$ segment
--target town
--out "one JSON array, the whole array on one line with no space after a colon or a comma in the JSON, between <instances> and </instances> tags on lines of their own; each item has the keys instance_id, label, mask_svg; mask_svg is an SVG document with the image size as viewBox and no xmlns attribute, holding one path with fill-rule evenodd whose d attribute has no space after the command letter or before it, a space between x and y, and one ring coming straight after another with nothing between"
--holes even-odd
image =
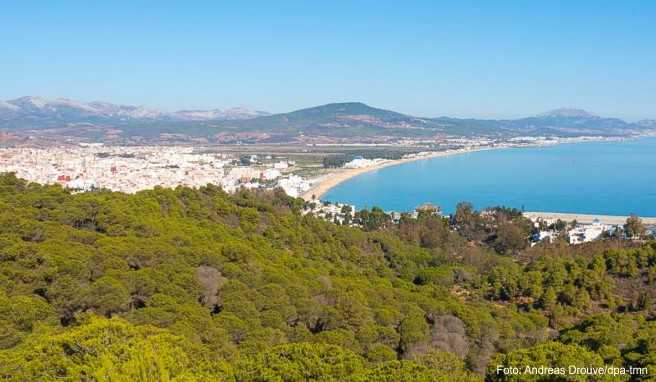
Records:
<instances>
[{"instance_id":1,"label":"town","mask_svg":"<svg viewBox=\"0 0 656 382\"><path fill-rule=\"evenodd\" d=\"M401 212L376 209L358 211L355 205L326 201L314 196L315 186L328 177L337 178L345 173L325 172L318 176L326 168L317 169L317 163L299 165L295 157L281 154L261 154L226 151L217 152L215 147L165 146L108 146L98 143L78 143L73 145L40 147L17 147L0 149L0 172L12 172L22 179L42 184L58 184L74 193L104 189L128 193L160 187L186 186L196 188L210 184L218 185L225 191L231 193L241 189L270 189L281 188L288 196L306 198L302 212L337 224L358 227L367 227L372 216L386 224L397 224L403 219L417 219L420 215L441 216L449 221L454 216L444 215L440 207L426 203L411 211ZM528 213L525 217L532 222L533 228L527 239L531 245L563 239L570 244L587 243L601 238L616 237L620 234L627 236L624 222L607 223L598 218L584 223ZM351 176L359 170L383 166L395 161L381 158L365 158L359 155L353 155L338 164L340 171L352 171L346 176ZM449 150L405 154L401 160L421 159L431 155L445 155L489 147L490 142L468 140L449 144L460 144ZM654 224L646 224L644 235L653 235L656 230ZM538 144L549 144L549 140L539 140ZM492 210L483 210L483 216Z\"/></svg>"},{"instance_id":2,"label":"town","mask_svg":"<svg viewBox=\"0 0 656 382\"><path fill-rule=\"evenodd\" d=\"M206 153L198 149L181 146L105 146L101 144L80 144L76 146L36 148L9 148L0 150L0 172L14 172L17 176L33 182L44 184L58 184L75 192L88 191L101 188L128 193L133 193L158 186L165 187L187 186L196 187L212 184L220 186L227 192L233 192L242 187L250 189L282 187L288 195L295 197L310 188L309 182L293 174L295 162L285 158L251 155L244 157L218 153Z\"/></svg>"}]
</instances>

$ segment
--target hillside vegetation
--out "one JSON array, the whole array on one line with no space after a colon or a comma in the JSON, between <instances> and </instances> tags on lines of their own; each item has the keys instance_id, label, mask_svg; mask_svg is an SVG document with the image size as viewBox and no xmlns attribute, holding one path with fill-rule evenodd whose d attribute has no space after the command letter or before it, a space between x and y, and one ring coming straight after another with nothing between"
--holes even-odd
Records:
<instances>
[{"instance_id":1,"label":"hillside vegetation","mask_svg":"<svg viewBox=\"0 0 656 382\"><path fill-rule=\"evenodd\" d=\"M656 275L656 244L623 244L612 241L571 248L558 244L528 248L522 242L527 223L512 210L498 209L485 216L468 209L456 217L457 231L440 217L422 216L417 220L404 219L399 225L369 223L364 229L339 226L299 214L303 202L278 192L226 194L217 187L158 189L130 195L105 191L72 195L59 187L30 184L9 174L0 177L0 380L117 381L306 381L473 381L505 379L494 372L498 363L510 364L574 362L584 365L616 365L647 367L656 376L656 324L652 321L654 282ZM378 223L376 210L359 215Z\"/></svg>"}]
</instances>

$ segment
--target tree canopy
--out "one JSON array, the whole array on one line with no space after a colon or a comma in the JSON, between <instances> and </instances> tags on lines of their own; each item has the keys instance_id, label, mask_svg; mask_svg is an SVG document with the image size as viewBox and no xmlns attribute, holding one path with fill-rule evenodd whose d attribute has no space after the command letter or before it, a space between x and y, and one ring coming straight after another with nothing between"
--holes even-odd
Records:
<instances>
[{"instance_id":1,"label":"tree canopy","mask_svg":"<svg viewBox=\"0 0 656 382\"><path fill-rule=\"evenodd\" d=\"M74 195L60 187L31 184L10 175L0 175L0 380L165 381L224 380L228 381L375 380L481 380L494 360L521 360L534 349L545 356L533 361L562 360L577 352L596 363L653 368L653 284L656 279L656 243L604 241L570 248L558 243L528 248L523 238L528 234L526 222L516 210L499 208L478 212L464 205L454 227L447 218L426 214L393 225L379 208L357 215L367 223L362 229L333 224L300 213L303 202L279 192L240 191L230 196L217 187L156 189L129 195L102 190Z\"/></svg>"}]
</instances>

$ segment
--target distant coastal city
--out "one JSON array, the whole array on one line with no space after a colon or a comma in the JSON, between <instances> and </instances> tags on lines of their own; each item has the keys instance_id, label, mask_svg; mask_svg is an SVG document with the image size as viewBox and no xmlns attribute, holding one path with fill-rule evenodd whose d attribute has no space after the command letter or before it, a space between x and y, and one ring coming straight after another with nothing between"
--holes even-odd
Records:
<instances>
[{"instance_id":1,"label":"distant coastal city","mask_svg":"<svg viewBox=\"0 0 656 382\"><path fill-rule=\"evenodd\" d=\"M390 166L413 161L493 149L551 145L610 138L590 137L569 138L519 137L504 142L487 139L452 139L444 142L445 148L439 151L419 151L403 155L396 159L388 159L383 157L365 158L361 155L353 155L337 166L295 160L296 155L254 154L239 154L223 151L218 146L198 147L169 145L131 146L107 146L101 143L83 143L45 147L16 147L0 149L0 172L14 172L19 177L41 184L58 184L75 192L103 189L131 193L156 187L172 187L181 186L198 187L210 184L218 185L230 193L240 188L253 189L257 188L266 189L281 188L290 196L311 200L318 199L331 188L346 180L363 173ZM363 152L367 149L368 145L362 145Z\"/></svg>"},{"instance_id":2,"label":"distant coastal city","mask_svg":"<svg viewBox=\"0 0 656 382\"><path fill-rule=\"evenodd\" d=\"M307 200L318 199L331 188L348 179L366 172L407 162L486 150L516 147L531 147L599 140L614 140L618 138L592 137L562 138L543 137L517 137L505 141L477 138L470 139L456 138L443 140L441 149L430 151L418 151L401 155L396 159L389 159L384 156L368 158L355 154L336 166L326 162L322 164L304 160L299 163L294 159L298 154L284 155L272 153L239 155L235 150L221 151L221 146L152 145L144 146L113 146L100 143L82 143L41 147L18 147L0 148L0 172L15 172L18 176L39 184L58 184L74 191L86 191L103 188L115 191L131 193L159 186L164 187L188 186L197 187L212 184L220 186L227 192L233 192L242 187L249 189L257 188L270 189L280 186L291 197L302 197ZM368 151L371 147L394 150L395 146L375 145L351 145L347 147ZM309 145L303 152L317 151L316 145Z\"/></svg>"},{"instance_id":3,"label":"distant coastal city","mask_svg":"<svg viewBox=\"0 0 656 382\"><path fill-rule=\"evenodd\" d=\"M57 184L75 193L105 189L127 193L133 193L158 187L174 188L180 186L196 188L211 184L231 193L241 189L273 190L280 187L289 196L306 200L304 213L309 213L332 222L354 226L362 225L357 216L356 206L338 202L321 201L324 194L344 181L365 173L387 167L415 161L495 149L550 146L558 144L616 140L621 138L612 137L585 137L563 138L526 136L502 140L457 137L443 140L439 149L424 151L415 143L416 150L390 159L388 153L396 147L387 145L348 145L351 155L333 154L322 160L306 158L308 153L326 149L312 144L297 152L290 153L280 149L268 150L257 146L246 149L239 146L226 147L216 146L197 147L178 145L115 146L98 143L79 143L41 147L12 147L0 149L0 172L15 173L18 177L41 184ZM562 221L568 224L564 233L571 245L590 241L612 233L625 223L626 217L538 212L524 214L534 222L536 229L532 242L548 241L561 234L564 228L554 229ZM412 211L385 211L391 222L398 222L402 216L416 218L421 208ZM656 219L647 217L642 219L650 233L656 226ZM367 158L356 153L370 152L372 148L383 149L380 154L369 154ZM436 207L433 213L442 214L441 207Z\"/></svg>"}]
</instances>

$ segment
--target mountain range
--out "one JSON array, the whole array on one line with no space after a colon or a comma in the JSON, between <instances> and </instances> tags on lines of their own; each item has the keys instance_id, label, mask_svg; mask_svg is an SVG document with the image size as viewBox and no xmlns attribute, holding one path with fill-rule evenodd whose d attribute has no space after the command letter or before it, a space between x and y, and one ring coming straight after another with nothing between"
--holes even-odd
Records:
<instances>
[{"instance_id":1,"label":"mountain range","mask_svg":"<svg viewBox=\"0 0 656 382\"><path fill-rule=\"evenodd\" d=\"M329 104L290 112L248 119L217 122L216 127L232 131L265 133L273 137L286 138L301 137L307 140L318 137L330 138L345 141L393 141L402 138L420 139L441 136L483 136L495 138L504 138L522 136L549 136L564 137L587 136L625 136L645 133L648 130L656 130L656 124L652 119L633 123L616 118L601 117L581 109L561 108L534 116L516 119L472 119L445 117L429 118L412 116L388 110L375 108L359 102Z\"/></svg>"},{"instance_id":2,"label":"mountain range","mask_svg":"<svg viewBox=\"0 0 656 382\"><path fill-rule=\"evenodd\" d=\"M81 102L65 98L60 98L53 100L48 100L40 97L26 96L14 100L0 101L0 121L11 122L29 121L37 128L40 124L53 125L65 123L74 123L85 122L89 123L98 122L110 123L115 122L168 120L175 121L199 121L226 120L252 118L267 115L269 113L243 108L218 109L206 110L185 110L173 112L165 112L140 106L120 105L104 102Z\"/></svg>"},{"instance_id":3,"label":"mountain range","mask_svg":"<svg viewBox=\"0 0 656 382\"><path fill-rule=\"evenodd\" d=\"M499 138L522 136L625 136L639 134L656 129L656 120L647 120L631 123L615 118L602 117L580 109L562 108L534 116L516 119L475 119L444 117L430 118L412 116L388 110L375 108L359 102L333 103L285 113L274 114L242 108L165 112L138 106L118 105L105 102L80 102L64 98L49 100L38 97L24 97L0 103L0 128L6 134L54 135L60 138L70 137L123 142L191 141L230 143L239 142L253 143L290 142L393 142L402 139L430 139L446 136L481 136Z\"/></svg>"}]
</instances>

